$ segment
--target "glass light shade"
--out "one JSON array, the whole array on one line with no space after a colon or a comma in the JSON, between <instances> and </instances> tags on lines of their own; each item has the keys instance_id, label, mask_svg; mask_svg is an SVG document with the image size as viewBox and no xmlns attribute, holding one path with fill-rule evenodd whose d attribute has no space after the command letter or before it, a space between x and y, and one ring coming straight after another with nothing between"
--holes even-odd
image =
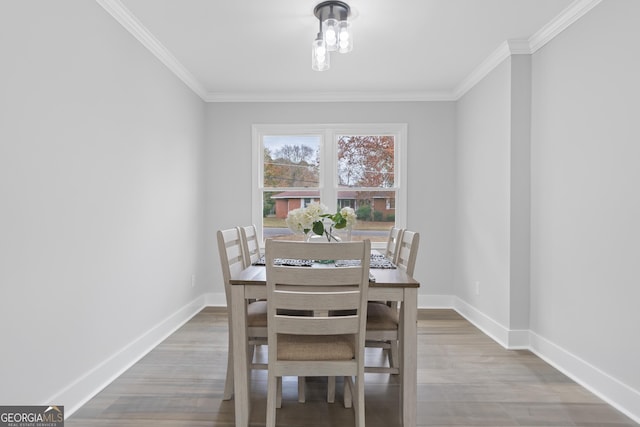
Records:
<instances>
[{"instance_id":1,"label":"glass light shade","mask_svg":"<svg viewBox=\"0 0 640 427\"><path fill-rule=\"evenodd\" d=\"M334 51L338 50L338 33L339 29L338 27L339 21L332 18L330 18L323 21L322 26L323 37L326 43L327 49L329 51Z\"/></svg>"},{"instance_id":2,"label":"glass light shade","mask_svg":"<svg viewBox=\"0 0 640 427\"><path fill-rule=\"evenodd\" d=\"M338 51L341 53L347 53L353 50L353 36L351 30L351 23L345 20L339 22L338 27Z\"/></svg>"},{"instance_id":3,"label":"glass light shade","mask_svg":"<svg viewBox=\"0 0 640 427\"><path fill-rule=\"evenodd\" d=\"M317 38L312 44L312 69L316 71L321 71L328 70L330 66L330 56L328 50L327 50L325 41L321 38Z\"/></svg>"}]
</instances>

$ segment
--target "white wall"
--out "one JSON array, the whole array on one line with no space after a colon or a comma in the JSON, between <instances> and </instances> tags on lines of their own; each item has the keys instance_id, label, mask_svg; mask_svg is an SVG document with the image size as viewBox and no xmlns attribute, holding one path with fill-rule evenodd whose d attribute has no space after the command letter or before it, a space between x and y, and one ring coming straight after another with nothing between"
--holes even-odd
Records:
<instances>
[{"instance_id":1,"label":"white wall","mask_svg":"<svg viewBox=\"0 0 640 427\"><path fill-rule=\"evenodd\" d=\"M408 208L407 227L421 232L421 246L414 276L421 282L420 292L422 305L438 304L437 295L451 295L453 208L454 104L450 102L407 102L403 103L213 103L208 105L207 122L207 180L206 237L207 241L206 258L215 262L209 264L206 275L207 282L212 284L211 291L221 296L223 292L215 235L215 230L251 222L251 161L252 151L251 124L316 123L408 123ZM230 211L226 206L235 206Z\"/></svg>"},{"instance_id":2,"label":"white wall","mask_svg":"<svg viewBox=\"0 0 640 427\"><path fill-rule=\"evenodd\" d=\"M509 326L510 248L510 195L511 95L511 58L508 58L457 102L456 181L457 219L454 273L453 277L455 294L461 299L505 327Z\"/></svg>"},{"instance_id":3,"label":"white wall","mask_svg":"<svg viewBox=\"0 0 640 427\"><path fill-rule=\"evenodd\" d=\"M0 74L0 322L2 342L0 356L0 404L64 404L68 413L133 356L139 355L160 336L142 335L152 330L160 333L165 321L204 292L203 287L191 287L192 274L198 274L201 178L200 156L204 137L204 103L159 62L96 3L83 0L0 3L0 48L3 58Z\"/></svg>"},{"instance_id":4,"label":"white wall","mask_svg":"<svg viewBox=\"0 0 640 427\"><path fill-rule=\"evenodd\" d=\"M640 322L638 272L640 229L640 193L637 186L640 181L640 132L635 124L639 116L640 82L640 60L635 42L640 39L637 18L640 14L640 2L633 0L604 1L533 55L515 55L504 61L457 102L456 182L457 216L454 277L457 308L504 345L529 348L627 414L640 421L640 342L637 331ZM479 296L473 284L480 282Z\"/></svg>"},{"instance_id":5,"label":"white wall","mask_svg":"<svg viewBox=\"0 0 640 427\"><path fill-rule=\"evenodd\" d=\"M640 323L640 188L640 129L637 124L640 113L640 56L638 52L640 4L637 0L616 0L603 2L533 56L532 172L531 329L543 345L566 357L580 359L584 366L575 369L593 369L599 373L584 377L584 382L635 413L636 420L640 420L640 342L638 331Z\"/></svg>"}]
</instances>

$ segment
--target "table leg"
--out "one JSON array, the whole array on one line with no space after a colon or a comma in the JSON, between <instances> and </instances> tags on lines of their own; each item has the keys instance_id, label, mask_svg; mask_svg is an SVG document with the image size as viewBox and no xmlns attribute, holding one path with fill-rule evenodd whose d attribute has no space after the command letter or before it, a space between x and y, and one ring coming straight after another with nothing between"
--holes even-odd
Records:
<instances>
[{"instance_id":1,"label":"table leg","mask_svg":"<svg viewBox=\"0 0 640 427\"><path fill-rule=\"evenodd\" d=\"M232 324L229 333L233 333L234 378L234 394L236 427L247 427L249 423L249 419L250 401L249 396L248 357L246 313L246 304L244 296L244 286L240 285L232 285Z\"/></svg>"},{"instance_id":2,"label":"table leg","mask_svg":"<svg viewBox=\"0 0 640 427\"><path fill-rule=\"evenodd\" d=\"M402 425L405 427L415 427L417 422L417 311L417 288L404 288L404 300L401 307L401 320L400 324L402 337L401 342L400 356L402 361L401 368L401 378L402 388L400 392L402 404Z\"/></svg>"}]
</instances>

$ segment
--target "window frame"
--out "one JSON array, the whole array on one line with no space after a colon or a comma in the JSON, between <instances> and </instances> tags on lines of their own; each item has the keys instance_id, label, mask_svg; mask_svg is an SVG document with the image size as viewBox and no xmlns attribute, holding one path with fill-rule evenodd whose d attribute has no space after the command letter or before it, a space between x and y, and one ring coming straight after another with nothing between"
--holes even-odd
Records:
<instances>
[{"instance_id":1,"label":"window frame","mask_svg":"<svg viewBox=\"0 0 640 427\"><path fill-rule=\"evenodd\" d=\"M323 204L332 212L336 212L337 196L338 192L348 187L338 187L338 161L337 156L338 150L337 137L341 135L394 135L394 185L392 189L396 191L395 216L395 227L406 228L407 208L407 123L366 123L336 124L328 123L326 124L252 124L252 222L256 227L260 242L264 242L263 233L263 191L269 191L270 187L263 187L264 170L263 166L264 148L262 144L263 136L279 135L283 136L316 135L320 137L320 165L318 190ZM372 248L381 249L385 247L386 243L380 242L372 242ZM295 190L308 190L316 187L289 187ZM370 190L378 191L385 190L379 188L371 188ZM368 190L368 187L356 187L360 190Z\"/></svg>"}]
</instances>

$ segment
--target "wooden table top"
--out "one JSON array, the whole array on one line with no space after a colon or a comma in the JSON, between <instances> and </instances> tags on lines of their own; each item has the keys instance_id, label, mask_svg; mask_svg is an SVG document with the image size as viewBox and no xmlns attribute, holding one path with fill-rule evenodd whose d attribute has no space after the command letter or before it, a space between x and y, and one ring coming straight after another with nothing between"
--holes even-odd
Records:
<instances>
[{"instance_id":1,"label":"wooden table top","mask_svg":"<svg viewBox=\"0 0 640 427\"><path fill-rule=\"evenodd\" d=\"M370 282L370 287L382 287L419 288L420 283L410 276L401 268L389 269L381 269L371 268L370 273L375 277L375 282ZM248 284L257 285L266 285L266 270L265 266L256 265L252 265L242 271L236 276L230 279L230 285L244 285ZM314 268L312 267L299 267L302 268Z\"/></svg>"}]
</instances>

